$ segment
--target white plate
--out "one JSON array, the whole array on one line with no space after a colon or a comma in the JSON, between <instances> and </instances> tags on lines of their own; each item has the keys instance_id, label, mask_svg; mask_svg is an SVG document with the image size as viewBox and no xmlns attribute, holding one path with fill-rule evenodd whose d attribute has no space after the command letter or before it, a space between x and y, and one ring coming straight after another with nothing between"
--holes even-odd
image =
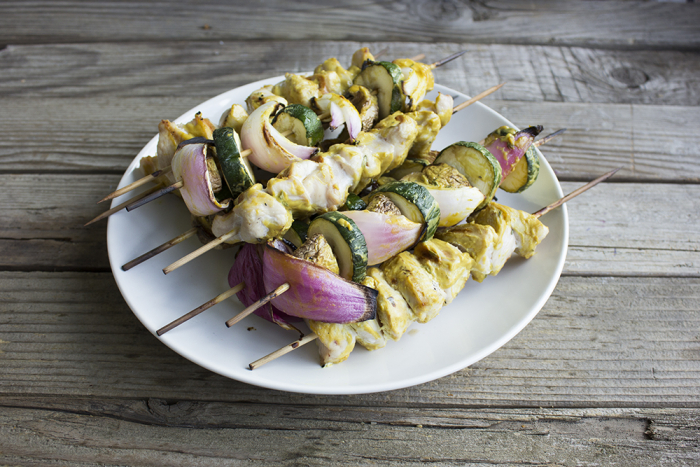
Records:
<instances>
[{"instance_id":1,"label":"white plate","mask_svg":"<svg viewBox=\"0 0 700 467\"><path fill-rule=\"evenodd\" d=\"M357 346L346 362L326 369L320 367L314 342L254 371L248 369L249 363L296 339L298 335L283 330L253 315L230 329L223 323L244 308L234 297L161 336L162 342L192 362L227 377L263 387L295 392L321 394L359 394L399 389L434 380L462 369L482 359L509 341L537 314L554 289L564 264L568 241L568 221L566 208L562 207L541 218L551 231L530 261L513 256L497 277L489 277L481 284L470 280L457 298L429 323L413 325L399 342L390 341L385 348L372 352ZM210 252L166 276L160 270L201 245L194 237L125 273L121 265L190 228L190 216L181 200L173 196L167 196L131 212L122 211L110 217L107 232L108 250L112 270L122 295L137 317L151 333L227 289L227 273L234 260L233 249ZM499 126L513 124L479 102L454 115L432 147L441 149L457 140L478 141ZM541 167L538 181L522 195L511 195L499 190L498 201L530 213L562 197L561 188L548 162L540 155ZM234 103L242 104L249 94L263 85L279 82L283 77L276 77L231 90L203 103L177 119L175 123L186 123L199 111L214 122ZM141 177L138 167L140 158L156 153L157 137L153 137L131 164L119 184L123 186ZM429 98L434 98L437 91L456 96L457 103L466 100L467 96L437 84ZM112 202L120 203L134 194L128 194Z\"/></svg>"}]
</instances>

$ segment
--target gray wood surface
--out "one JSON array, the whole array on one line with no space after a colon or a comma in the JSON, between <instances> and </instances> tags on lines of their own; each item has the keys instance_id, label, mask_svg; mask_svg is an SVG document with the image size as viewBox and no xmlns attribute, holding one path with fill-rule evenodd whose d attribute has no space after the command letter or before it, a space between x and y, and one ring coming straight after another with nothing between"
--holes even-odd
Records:
<instances>
[{"instance_id":1,"label":"gray wood surface","mask_svg":"<svg viewBox=\"0 0 700 467\"><path fill-rule=\"evenodd\" d=\"M339 405L478 407L700 407L700 362L692 356L697 352L698 310L700 306L700 278L564 277L542 311L519 335L491 356L452 376L412 388L374 395L354 396L305 396L264 390L223 378L186 361L158 342L136 319L121 298L110 273L68 273L8 272L0 274L4 302L0 304L4 319L0 324L0 346L1 394L51 395L140 398L157 396L169 400L191 399L213 401Z\"/></svg>"},{"instance_id":2,"label":"gray wood surface","mask_svg":"<svg viewBox=\"0 0 700 467\"><path fill-rule=\"evenodd\" d=\"M562 465L700 465L700 137L696 128L700 115L700 6L696 3L619 1L479 2L470 1L324 2L58 2L0 1L0 317L0 465ZM471 96L504 80L508 85L483 101L519 126L540 123L550 132L566 126L566 134L541 148L568 192L608 169L623 167L616 177L569 203L570 243L562 279L538 316L507 345L468 368L432 382L392 392L350 396L313 396L262 389L218 376L173 353L143 327L120 296L108 265L104 221L84 229L83 224L106 208L94 202L115 187L126 166L153 135L161 118L173 119L208 98L243 84L287 72L307 71L332 55L345 62L360 45L386 51L385 59L426 53L428 62L465 49L465 57L435 71L437 82ZM179 246L189 252L197 241Z\"/></svg>"},{"instance_id":3,"label":"gray wood surface","mask_svg":"<svg viewBox=\"0 0 700 467\"><path fill-rule=\"evenodd\" d=\"M112 41L131 42L141 39L157 41L222 39L236 41L303 40L405 41L433 42L438 41L479 43L582 44L601 46L671 48L697 48L700 43L700 33L697 27L700 11L696 5L658 2L592 1L538 1L525 3L516 1L434 1L404 0L395 2L374 0L361 3L345 0L330 2L316 0L308 2L267 1L262 4L244 1L201 1L193 5L162 1L148 2L114 1L56 2L46 1L26 2L15 0L0 3L0 43L53 43L101 41L108 36Z\"/></svg>"}]
</instances>

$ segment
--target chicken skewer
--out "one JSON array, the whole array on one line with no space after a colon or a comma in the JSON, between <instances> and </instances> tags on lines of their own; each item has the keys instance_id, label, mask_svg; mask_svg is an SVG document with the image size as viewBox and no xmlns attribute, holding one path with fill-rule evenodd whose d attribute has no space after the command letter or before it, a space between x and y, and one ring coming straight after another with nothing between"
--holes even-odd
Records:
<instances>
[{"instance_id":1,"label":"chicken skewer","mask_svg":"<svg viewBox=\"0 0 700 467\"><path fill-rule=\"evenodd\" d=\"M154 249L145 254L140 256L123 266L123 269L127 270L151 258L157 254L164 251L180 242L176 240L181 236L177 237L168 241ZM533 143L536 147L538 147L545 143L549 141L556 136L562 133L566 129L562 129L540 140Z\"/></svg>"},{"instance_id":2,"label":"chicken skewer","mask_svg":"<svg viewBox=\"0 0 700 467\"><path fill-rule=\"evenodd\" d=\"M593 186L613 174L613 171L605 176L597 179L573 193L564 198L558 202L549 206L548 209L552 209L560 204ZM266 299L268 300L260 300L257 306L252 305L235 317L227 322L227 326L229 327L254 311L258 307L268 302L271 298ZM449 180L455 181L462 177L453 169L449 169L453 172L445 172L443 169L444 177ZM486 265L480 269L481 273L489 273L494 263L499 262L489 258ZM511 252L506 252L503 256L501 254L500 265L496 267L494 272L497 273ZM383 206L382 203L386 204L386 202L379 198L387 198L383 195L380 195L375 198L375 201L379 201L379 203L374 203L373 201L374 206ZM184 316L188 318L180 318L174 321L179 324L196 315L191 313ZM278 290L272 293L277 297L281 292ZM369 264L376 264L379 260L371 260ZM172 329L174 326L169 325L167 330ZM376 208L370 208L371 210L375 211L379 210ZM242 284L238 284L233 287L238 287ZM348 216L353 212L347 212ZM282 284L288 287L288 283ZM539 217L539 213L534 217ZM516 245L514 241L512 245ZM389 256L393 256L392 252ZM482 277L479 281L483 280ZM388 204L391 204L390 200ZM363 228L359 229L363 231Z\"/></svg>"},{"instance_id":3,"label":"chicken skewer","mask_svg":"<svg viewBox=\"0 0 700 467\"><path fill-rule=\"evenodd\" d=\"M375 177L400 165L404 161L416 135L416 122L411 118L403 117L399 113L397 117L393 115L384 120L385 124L380 123L376 128L366 133L368 140L365 146L365 157L374 158L376 162L364 164L366 168L362 169L362 176L366 180L370 178L366 170L375 167L383 167L377 172L369 172ZM308 174L301 175L301 171L308 170L302 168L304 163L309 161L303 161L299 163L294 163L285 173L287 180L278 178L270 181L266 191L270 194L280 194L285 195L289 192L296 192L303 196L309 196L303 192L299 192L299 184L308 183ZM344 178L351 174L355 179L358 167L352 167L357 159L357 146L336 145L331 147L337 151L327 159L333 159L331 166L338 163L342 164L340 170L329 167L332 174L340 173L350 169L350 173L346 172ZM237 236L241 237L237 231L229 230L224 235L220 236L215 240L203 246L163 269L163 273L167 274L173 271L204 253L225 242L232 243L228 241ZM342 193L345 189L352 190L363 180L346 180L340 192L327 192L328 195L341 197L337 204L323 204L319 206L321 211L334 209L343 202L346 196ZM385 156L381 156L382 153L366 153L378 144L383 147L385 153L389 153L387 145L394 145L392 160L388 165L380 160ZM294 181L296 171L291 169L296 164L300 172L298 181ZM314 212L307 205L303 214L308 216ZM360 149L366 140L361 138L359 145ZM289 227L279 226L284 232ZM279 185L271 189L270 183ZM234 212L239 207L235 206ZM492 92L499 88L495 87ZM230 212L227 216L231 217Z\"/></svg>"},{"instance_id":4,"label":"chicken skewer","mask_svg":"<svg viewBox=\"0 0 700 467\"><path fill-rule=\"evenodd\" d=\"M249 366L251 370L255 369L303 345L319 338L318 334L313 332L306 335L301 339L295 341L250 364ZM583 186L566 196L551 204L531 215L532 218L536 219L555 208L562 205L562 204L614 175L620 169L618 168L603 175ZM533 253L535 245L530 247L532 252L525 255ZM543 238L535 238L538 243Z\"/></svg>"},{"instance_id":5,"label":"chicken skewer","mask_svg":"<svg viewBox=\"0 0 700 467\"><path fill-rule=\"evenodd\" d=\"M147 183L152 182L171 171L171 167L165 167L134 182L109 194L98 202L99 203L115 198L135 189ZM431 69L441 66L463 55L467 51L462 51L444 58L427 66ZM332 115L328 112L320 115L319 118L322 120L326 119ZM421 54L408 60L416 61L425 57L425 54ZM246 153L244 152L240 155L244 157L250 156L250 152ZM164 194L181 187L173 188L171 184L170 190L163 193ZM134 209L141 205L136 205L130 209ZM282 135L285 136L289 136L290 132Z\"/></svg>"}]
</instances>

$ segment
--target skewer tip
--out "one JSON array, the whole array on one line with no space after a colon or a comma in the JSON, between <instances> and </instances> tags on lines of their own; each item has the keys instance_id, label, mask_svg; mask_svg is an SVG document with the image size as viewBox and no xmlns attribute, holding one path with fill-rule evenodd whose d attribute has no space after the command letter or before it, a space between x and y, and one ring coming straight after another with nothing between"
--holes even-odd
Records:
<instances>
[{"instance_id":1,"label":"skewer tip","mask_svg":"<svg viewBox=\"0 0 700 467\"><path fill-rule=\"evenodd\" d=\"M439 67L456 59L467 53L467 50L463 50L461 51L453 54L445 58L435 62L429 66L433 69Z\"/></svg>"}]
</instances>

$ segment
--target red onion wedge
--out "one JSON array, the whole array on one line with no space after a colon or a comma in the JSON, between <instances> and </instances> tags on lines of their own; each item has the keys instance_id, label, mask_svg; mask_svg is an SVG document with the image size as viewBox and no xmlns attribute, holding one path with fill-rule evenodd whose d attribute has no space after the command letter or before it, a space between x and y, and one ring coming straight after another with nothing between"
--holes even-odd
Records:
<instances>
[{"instance_id":1,"label":"red onion wedge","mask_svg":"<svg viewBox=\"0 0 700 467\"><path fill-rule=\"evenodd\" d=\"M287 168L293 162L309 158L318 152L319 148L299 145L286 138L276 129L272 126L270 119L282 107L278 102L270 101L260 106L246 119L241 129L241 139L243 148L253 150L248 159L261 169L277 174Z\"/></svg>"},{"instance_id":2,"label":"red onion wedge","mask_svg":"<svg viewBox=\"0 0 700 467\"><path fill-rule=\"evenodd\" d=\"M229 206L229 200L219 203L214 195L207 163L208 144L188 144L182 146L176 151L171 163L173 174L176 180L181 180L184 185L179 191L189 210L193 215L200 217L211 215L221 211Z\"/></svg>"},{"instance_id":3,"label":"red onion wedge","mask_svg":"<svg viewBox=\"0 0 700 467\"><path fill-rule=\"evenodd\" d=\"M314 263L291 256L267 244L264 249L263 266L263 275L266 291L272 291L284 283L290 284L289 290L273 300L274 306L290 315L330 323L347 323L363 321L375 318L378 292L373 289L345 279Z\"/></svg>"},{"instance_id":4,"label":"red onion wedge","mask_svg":"<svg viewBox=\"0 0 700 467\"><path fill-rule=\"evenodd\" d=\"M502 172L502 180L504 180L529 148L537 135L542 131L543 127L539 125L532 126L520 131L504 126L489 134L484 143L484 147L496 158L501 166Z\"/></svg>"},{"instance_id":5,"label":"red onion wedge","mask_svg":"<svg viewBox=\"0 0 700 467\"><path fill-rule=\"evenodd\" d=\"M391 215L364 210L362 211L344 211L343 214L353 220L360 230L365 238L368 251L368 266L379 264L387 260L401 252L412 247L418 242L423 230L423 225L412 221L402 215Z\"/></svg>"},{"instance_id":6,"label":"red onion wedge","mask_svg":"<svg viewBox=\"0 0 700 467\"><path fill-rule=\"evenodd\" d=\"M266 294L263 278L263 245L246 243L239 251L233 266L230 271L228 277L229 286L232 287L242 282L245 284L244 288L236 294L239 300L247 307L256 302ZM254 312L258 316L278 325L285 329L299 331L289 323L300 320L282 312L272 304L268 303Z\"/></svg>"},{"instance_id":7,"label":"red onion wedge","mask_svg":"<svg viewBox=\"0 0 700 467\"><path fill-rule=\"evenodd\" d=\"M323 113L330 113L331 116L330 129L334 130L344 123L345 123L351 142L355 140L362 128L362 122L359 113L353 104L349 100L342 96L332 93L328 93L318 98L314 99L314 105Z\"/></svg>"}]
</instances>

